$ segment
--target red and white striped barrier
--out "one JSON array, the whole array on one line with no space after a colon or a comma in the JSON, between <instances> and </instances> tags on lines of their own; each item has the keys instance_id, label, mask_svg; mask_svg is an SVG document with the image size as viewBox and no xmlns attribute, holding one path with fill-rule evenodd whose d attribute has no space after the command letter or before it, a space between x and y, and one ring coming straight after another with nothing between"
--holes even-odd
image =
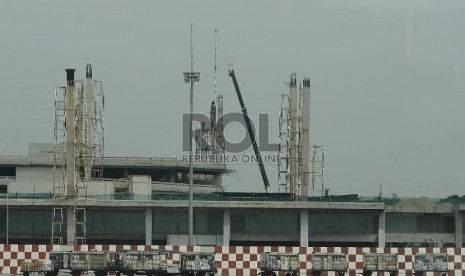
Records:
<instances>
[{"instance_id":1,"label":"red and white striped barrier","mask_svg":"<svg viewBox=\"0 0 465 276\"><path fill-rule=\"evenodd\" d=\"M398 255L398 275L412 275L414 266L414 255L418 253L444 253L448 255L448 263L449 275L465 275L465 248L381 248L359 247L296 247L274 246L187 246L165 245L156 246L136 245L75 245L73 251L118 251L123 249L134 250L149 250L153 249L170 250L182 252L209 252L214 250L219 275L257 275L260 271L260 252L291 253L299 253L300 269L300 275L307 275L312 271L311 254L316 253L343 253L347 255L348 268L347 273L351 275L361 274L363 270L363 253L393 253ZM19 274L22 261L43 260L48 259L48 252L62 250L66 248L58 245L16 244L0 244L0 272L4 274ZM179 256L173 254L174 261L179 261ZM336 275L330 272L326 275ZM434 275L434 273L427 273L427 275Z\"/></svg>"}]
</instances>

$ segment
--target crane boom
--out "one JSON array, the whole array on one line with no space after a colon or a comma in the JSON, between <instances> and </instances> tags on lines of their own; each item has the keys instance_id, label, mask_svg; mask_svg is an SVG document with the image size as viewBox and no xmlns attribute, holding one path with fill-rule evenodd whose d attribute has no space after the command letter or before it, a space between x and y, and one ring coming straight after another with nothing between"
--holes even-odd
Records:
<instances>
[{"instance_id":1,"label":"crane boom","mask_svg":"<svg viewBox=\"0 0 465 276\"><path fill-rule=\"evenodd\" d=\"M227 52L218 29L215 29L215 33L217 38L217 42L222 49L225 59L226 64L228 68L228 74L232 79L233 83L239 102L241 106L241 109L247 129L253 148L254 152L265 188L265 190L267 193L271 192L269 181L264 167L263 160L261 156L251 124L251 122L241 94L240 90L235 73L232 61L230 57Z\"/></svg>"}]
</instances>

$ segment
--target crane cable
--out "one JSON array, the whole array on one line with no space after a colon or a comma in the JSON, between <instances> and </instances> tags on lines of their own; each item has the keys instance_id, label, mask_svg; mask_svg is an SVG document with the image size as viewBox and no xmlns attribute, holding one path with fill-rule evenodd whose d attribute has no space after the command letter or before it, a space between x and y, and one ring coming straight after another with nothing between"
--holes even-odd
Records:
<instances>
[{"instance_id":1,"label":"crane cable","mask_svg":"<svg viewBox=\"0 0 465 276\"><path fill-rule=\"evenodd\" d=\"M227 49L225 46L219 31L219 29L215 29L216 38L218 43L222 50L224 55L225 63L228 69L228 74L231 74L234 70L233 64Z\"/></svg>"},{"instance_id":2,"label":"crane cable","mask_svg":"<svg viewBox=\"0 0 465 276\"><path fill-rule=\"evenodd\" d=\"M214 77L213 75L214 81L214 94L215 104L217 104L218 98L217 78L217 39L215 36L215 42L214 40L215 46L214 63Z\"/></svg>"}]
</instances>

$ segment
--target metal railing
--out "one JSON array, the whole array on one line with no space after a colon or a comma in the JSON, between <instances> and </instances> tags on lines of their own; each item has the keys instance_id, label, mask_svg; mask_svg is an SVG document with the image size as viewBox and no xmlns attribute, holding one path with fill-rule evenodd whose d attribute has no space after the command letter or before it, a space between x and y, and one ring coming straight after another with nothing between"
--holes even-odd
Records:
<instances>
[{"instance_id":1,"label":"metal railing","mask_svg":"<svg viewBox=\"0 0 465 276\"><path fill-rule=\"evenodd\" d=\"M48 199L52 198L52 194L50 193L8 193L10 194L4 193L0 193L0 199L10 199L8 200L15 199Z\"/></svg>"},{"instance_id":2,"label":"metal railing","mask_svg":"<svg viewBox=\"0 0 465 276\"><path fill-rule=\"evenodd\" d=\"M29 157L27 156L15 156L11 155L13 156L8 156L2 155L1 157L0 155L0 159L6 159L13 158L22 159L26 159Z\"/></svg>"},{"instance_id":3,"label":"metal railing","mask_svg":"<svg viewBox=\"0 0 465 276\"><path fill-rule=\"evenodd\" d=\"M144 161L175 161L179 160L179 159L171 157L109 157L107 156L102 159L107 160L108 159L119 160L127 160Z\"/></svg>"},{"instance_id":4,"label":"metal railing","mask_svg":"<svg viewBox=\"0 0 465 276\"><path fill-rule=\"evenodd\" d=\"M441 204L456 206L461 204L465 204L465 198L456 196L444 198L427 198L423 197L419 198L383 197L373 197L350 195L345 196L309 197L307 202L341 202L366 203L381 203L388 206L403 205L428 206L433 206ZM227 201L260 202L297 202L297 200L293 197L276 194L267 195L250 193L237 193L237 197L234 193L214 193L199 194L201 193L194 194L194 200L203 201ZM140 200L163 201L188 201L188 192L160 192L156 191L149 195L142 195L123 193L115 193L103 195L96 195L88 196L89 199L100 200ZM39 192L23 193L5 193L0 192L0 199L48 199L52 198L52 193ZM194 185L194 187L214 189L214 186L202 185ZM171 183L165 182L152 182L152 184L171 185ZM126 185L127 184L120 180L112 180L116 184ZM0 177L0 179L5 179L15 181L15 177ZM180 186L185 186L180 183L175 183Z\"/></svg>"},{"instance_id":5,"label":"metal railing","mask_svg":"<svg viewBox=\"0 0 465 276\"><path fill-rule=\"evenodd\" d=\"M0 179L10 179L15 180L16 178L16 176L0 176Z\"/></svg>"},{"instance_id":6,"label":"metal railing","mask_svg":"<svg viewBox=\"0 0 465 276\"><path fill-rule=\"evenodd\" d=\"M184 188L188 189L189 187L189 183L170 182L166 182L152 181L151 184L154 185L160 185L161 187L178 188ZM216 186L204 184L192 184L193 188L200 188L207 189L216 188Z\"/></svg>"}]
</instances>

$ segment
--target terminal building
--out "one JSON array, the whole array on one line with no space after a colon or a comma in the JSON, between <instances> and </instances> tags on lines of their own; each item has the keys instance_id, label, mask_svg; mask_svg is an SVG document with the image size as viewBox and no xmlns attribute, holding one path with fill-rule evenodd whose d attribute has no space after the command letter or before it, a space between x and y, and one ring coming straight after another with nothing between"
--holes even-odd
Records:
<instances>
[{"instance_id":1,"label":"terminal building","mask_svg":"<svg viewBox=\"0 0 465 276\"><path fill-rule=\"evenodd\" d=\"M103 156L103 95L100 83L92 80L92 68L88 64L85 81L74 81L74 70L67 69L67 87L57 87L55 105L54 142L50 143L33 143L29 145L28 156L14 157L8 156L0 157L0 243L35 244L113 244L180 245L188 243L188 214L189 162L172 158L141 158L107 157ZM285 142L279 149L288 160L279 170L281 192L277 193L228 193L223 190L222 177L229 172L224 162L193 162L194 220L194 245L232 245L335 246L375 247L462 247L465 203L460 197L440 200L385 198L378 197L366 198L354 194L341 196L307 194L308 176L299 176L297 172L309 172L308 154L298 156L299 152L308 152L308 109L299 111L297 107L309 105L310 79L305 79L298 93L295 74L291 76L288 108L282 110L283 118L292 118L289 122L281 119L280 142ZM204 142L213 141L224 144L222 117L223 111L222 96L212 103L210 123L206 121L197 132ZM196 148L196 155L214 155L223 153L205 143ZM289 141L289 131L303 133L299 141ZM301 98L304 105L291 100ZM303 121L292 121L300 116Z\"/></svg>"},{"instance_id":2,"label":"terminal building","mask_svg":"<svg viewBox=\"0 0 465 276\"><path fill-rule=\"evenodd\" d=\"M221 186L221 177L227 170L223 163L195 163L194 198L194 238L197 245L262 245L317 246L436 246L463 247L463 214L465 206L458 200L400 199L361 198L356 195L317 197L302 202L280 194L223 193ZM88 183L88 195L86 199L61 199L60 206L71 207L75 205L84 206L86 211L85 231L88 244L187 244L188 234L188 203L187 199L188 183L188 163L176 159L146 158L103 158L103 180ZM51 144L30 144L28 157L0 157L0 239L5 242L8 227L9 243L50 243L53 224L53 211L57 204L53 197L54 168L52 163ZM68 221L65 217L63 226L66 230Z\"/></svg>"}]
</instances>

